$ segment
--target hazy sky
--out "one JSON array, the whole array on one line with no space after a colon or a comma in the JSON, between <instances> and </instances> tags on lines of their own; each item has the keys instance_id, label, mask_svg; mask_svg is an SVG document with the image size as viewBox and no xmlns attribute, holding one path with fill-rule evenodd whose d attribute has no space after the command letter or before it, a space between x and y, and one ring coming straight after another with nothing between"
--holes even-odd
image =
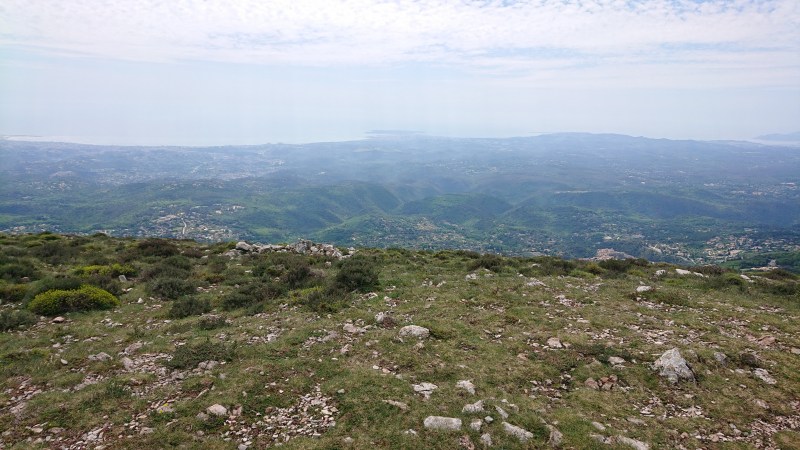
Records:
<instances>
[{"instance_id":1,"label":"hazy sky","mask_svg":"<svg viewBox=\"0 0 800 450\"><path fill-rule=\"evenodd\" d=\"M1 0L0 5L0 134L53 136L83 142L141 144L203 144L293 142L359 138L370 129L404 129L449 136L503 136L562 131L611 132L655 137L711 139L738 138L800 130L800 0L649 0L428 1L240 0Z\"/></svg>"}]
</instances>

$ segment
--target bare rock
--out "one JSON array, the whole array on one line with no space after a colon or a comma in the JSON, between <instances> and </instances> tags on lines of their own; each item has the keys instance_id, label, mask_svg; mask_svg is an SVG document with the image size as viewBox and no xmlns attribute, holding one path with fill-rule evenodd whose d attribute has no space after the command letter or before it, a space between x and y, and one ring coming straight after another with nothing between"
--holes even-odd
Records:
<instances>
[{"instance_id":1,"label":"bare rock","mask_svg":"<svg viewBox=\"0 0 800 450\"><path fill-rule=\"evenodd\" d=\"M509 415L504 409L499 406L495 406L495 409L502 419L506 420L509 416Z\"/></svg>"},{"instance_id":2,"label":"bare rock","mask_svg":"<svg viewBox=\"0 0 800 450\"><path fill-rule=\"evenodd\" d=\"M714 352L713 356L715 361L719 364L723 366L726 366L728 362L728 356L721 352Z\"/></svg>"},{"instance_id":3,"label":"bare rock","mask_svg":"<svg viewBox=\"0 0 800 450\"><path fill-rule=\"evenodd\" d=\"M419 339L423 339L428 338L430 334L430 330L424 327L414 325L403 326L399 331L399 337L414 337Z\"/></svg>"},{"instance_id":4,"label":"bare rock","mask_svg":"<svg viewBox=\"0 0 800 450\"><path fill-rule=\"evenodd\" d=\"M474 431L479 432L484 422L480 419L474 419L470 424L470 428Z\"/></svg>"},{"instance_id":5,"label":"bare rock","mask_svg":"<svg viewBox=\"0 0 800 450\"><path fill-rule=\"evenodd\" d=\"M636 288L636 292L638 293L642 293L650 291L653 289L651 286L643 285L641 285Z\"/></svg>"},{"instance_id":6,"label":"bare rock","mask_svg":"<svg viewBox=\"0 0 800 450\"><path fill-rule=\"evenodd\" d=\"M475 387L474 385L471 381L467 380L461 380L456 383L456 388L458 388L466 391L470 394L473 395L475 394Z\"/></svg>"},{"instance_id":7,"label":"bare rock","mask_svg":"<svg viewBox=\"0 0 800 450\"><path fill-rule=\"evenodd\" d=\"M667 351L654 363L653 367L659 371L659 375L668 379L670 383L675 384L682 380L691 381L695 381L694 373L688 365L685 359L681 356L680 352L676 347Z\"/></svg>"},{"instance_id":8,"label":"bare rock","mask_svg":"<svg viewBox=\"0 0 800 450\"><path fill-rule=\"evenodd\" d=\"M483 400L480 400L474 403L465 405L462 409L462 413L472 414L476 413L480 413L484 411L484 409Z\"/></svg>"},{"instance_id":9,"label":"bare rock","mask_svg":"<svg viewBox=\"0 0 800 450\"><path fill-rule=\"evenodd\" d=\"M439 430L460 430L462 423L461 419L455 418L446 417L438 416L429 416L424 419L424 427L428 429Z\"/></svg>"},{"instance_id":10,"label":"bare rock","mask_svg":"<svg viewBox=\"0 0 800 450\"><path fill-rule=\"evenodd\" d=\"M778 382L770 375L768 371L762 368L757 368L753 370L754 376L765 383L770 385L774 385Z\"/></svg>"},{"instance_id":11,"label":"bare rock","mask_svg":"<svg viewBox=\"0 0 800 450\"><path fill-rule=\"evenodd\" d=\"M111 355L108 354L104 352L100 352L100 353L93 355L88 356L89 361L106 361L112 359Z\"/></svg>"},{"instance_id":12,"label":"bare rock","mask_svg":"<svg viewBox=\"0 0 800 450\"><path fill-rule=\"evenodd\" d=\"M489 433L485 433L481 435L480 439L482 444L486 447L491 447L493 444L492 438L490 434Z\"/></svg>"},{"instance_id":13,"label":"bare rock","mask_svg":"<svg viewBox=\"0 0 800 450\"><path fill-rule=\"evenodd\" d=\"M502 422L503 428L506 433L511 436L515 437L524 443L534 437L533 433L530 432L520 427L511 424L507 422Z\"/></svg>"},{"instance_id":14,"label":"bare rock","mask_svg":"<svg viewBox=\"0 0 800 450\"><path fill-rule=\"evenodd\" d=\"M430 398L431 395L434 390L438 389L438 386L432 383L424 382L423 383L412 385L414 391L424 396L426 400Z\"/></svg>"},{"instance_id":15,"label":"bare rock","mask_svg":"<svg viewBox=\"0 0 800 450\"><path fill-rule=\"evenodd\" d=\"M613 365L620 365L625 363L626 362L623 358L615 356L611 356L608 358L608 362Z\"/></svg>"},{"instance_id":16,"label":"bare rock","mask_svg":"<svg viewBox=\"0 0 800 450\"><path fill-rule=\"evenodd\" d=\"M129 371L133 369L134 367L134 361L127 357L124 357L121 361L123 365L124 369Z\"/></svg>"},{"instance_id":17,"label":"bare rock","mask_svg":"<svg viewBox=\"0 0 800 450\"><path fill-rule=\"evenodd\" d=\"M629 446L637 450L649 450L650 447L647 443L624 436L617 436L616 441L620 444L624 445Z\"/></svg>"},{"instance_id":18,"label":"bare rock","mask_svg":"<svg viewBox=\"0 0 800 450\"><path fill-rule=\"evenodd\" d=\"M565 347L563 345L559 338L555 337L552 337L548 339L546 343L548 347L556 349L561 349Z\"/></svg>"},{"instance_id":19,"label":"bare rock","mask_svg":"<svg viewBox=\"0 0 800 450\"><path fill-rule=\"evenodd\" d=\"M404 411L408 411L409 407L406 403L398 401L392 400L384 400L384 403L394 406Z\"/></svg>"},{"instance_id":20,"label":"bare rock","mask_svg":"<svg viewBox=\"0 0 800 450\"><path fill-rule=\"evenodd\" d=\"M60 324L65 322L66 320L65 318L61 316L57 316L50 321L55 324Z\"/></svg>"},{"instance_id":21,"label":"bare rock","mask_svg":"<svg viewBox=\"0 0 800 450\"><path fill-rule=\"evenodd\" d=\"M362 327L358 327L356 326L351 323L346 323L343 327L344 331L350 334L362 334L366 332L366 329Z\"/></svg>"},{"instance_id":22,"label":"bare rock","mask_svg":"<svg viewBox=\"0 0 800 450\"><path fill-rule=\"evenodd\" d=\"M548 444L553 448L559 448L563 441L563 434L552 425L547 425L549 432Z\"/></svg>"},{"instance_id":23,"label":"bare rock","mask_svg":"<svg viewBox=\"0 0 800 450\"><path fill-rule=\"evenodd\" d=\"M219 404L215 404L210 406L206 409L206 411L209 415L220 416L227 416L228 411L225 407Z\"/></svg>"}]
</instances>

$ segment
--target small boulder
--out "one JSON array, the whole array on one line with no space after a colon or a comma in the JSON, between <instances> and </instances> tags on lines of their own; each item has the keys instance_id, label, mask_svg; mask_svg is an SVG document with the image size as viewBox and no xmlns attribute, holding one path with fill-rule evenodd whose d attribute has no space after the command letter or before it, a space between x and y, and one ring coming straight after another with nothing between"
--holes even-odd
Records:
<instances>
[{"instance_id":1,"label":"small boulder","mask_svg":"<svg viewBox=\"0 0 800 450\"><path fill-rule=\"evenodd\" d=\"M608 358L608 362L613 365L620 365L625 363L625 359L615 356L611 356Z\"/></svg>"},{"instance_id":2,"label":"small boulder","mask_svg":"<svg viewBox=\"0 0 800 450\"><path fill-rule=\"evenodd\" d=\"M756 368L753 372L754 376L765 383L770 385L774 385L778 382L770 375L768 371L762 368Z\"/></svg>"},{"instance_id":3,"label":"small boulder","mask_svg":"<svg viewBox=\"0 0 800 450\"><path fill-rule=\"evenodd\" d=\"M617 443L631 447L637 450L649 450L649 445L641 441L620 435L616 437Z\"/></svg>"},{"instance_id":4,"label":"small boulder","mask_svg":"<svg viewBox=\"0 0 800 450\"><path fill-rule=\"evenodd\" d=\"M520 427L511 424L507 422L502 423L505 432L509 435L517 438L521 442L526 442L534 437L533 433L530 432Z\"/></svg>"},{"instance_id":5,"label":"small boulder","mask_svg":"<svg viewBox=\"0 0 800 450\"><path fill-rule=\"evenodd\" d=\"M428 338L430 334L430 330L424 327L414 325L403 326L399 331L399 337L414 337L419 339L423 339Z\"/></svg>"},{"instance_id":6,"label":"small boulder","mask_svg":"<svg viewBox=\"0 0 800 450\"><path fill-rule=\"evenodd\" d=\"M225 407L219 404L215 404L210 406L206 409L206 411L209 415L220 416L227 416L228 411Z\"/></svg>"},{"instance_id":7,"label":"small boulder","mask_svg":"<svg viewBox=\"0 0 800 450\"><path fill-rule=\"evenodd\" d=\"M656 360L653 367L659 371L659 375L666 378L670 383L675 384L682 380L691 381L695 380L694 374L684 358L682 357L680 352L676 347L667 351Z\"/></svg>"},{"instance_id":8,"label":"small boulder","mask_svg":"<svg viewBox=\"0 0 800 450\"><path fill-rule=\"evenodd\" d=\"M489 433L485 433L481 435L480 439L484 446L487 447L491 447L493 444L492 438L490 434Z\"/></svg>"},{"instance_id":9,"label":"small boulder","mask_svg":"<svg viewBox=\"0 0 800 450\"><path fill-rule=\"evenodd\" d=\"M350 334L362 334L366 332L366 328L358 327L356 326L351 323L346 323L343 327L344 331Z\"/></svg>"},{"instance_id":10,"label":"small boulder","mask_svg":"<svg viewBox=\"0 0 800 450\"><path fill-rule=\"evenodd\" d=\"M462 423L461 419L455 418L446 417L438 416L429 416L424 419L424 427L428 429L439 430L460 430Z\"/></svg>"},{"instance_id":11,"label":"small boulder","mask_svg":"<svg viewBox=\"0 0 800 450\"><path fill-rule=\"evenodd\" d=\"M551 348L558 349L560 349L565 348L559 338L555 337L552 337L547 340L547 346Z\"/></svg>"},{"instance_id":12,"label":"small boulder","mask_svg":"<svg viewBox=\"0 0 800 450\"><path fill-rule=\"evenodd\" d=\"M728 362L728 356L721 352L714 352L713 356L716 362L722 366L726 366Z\"/></svg>"},{"instance_id":13,"label":"small boulder","mask_svg":"<svg viewBox=\"0 0 800 450\"><path fill-rule=\"evenodd\" d=\"M560 447L563 441L563 434L552 425L546 425L550 433L549 434L548 443L552 448L556 448Z\"/></svg>"},{"instance_id":14,"label":"small boulder","mask_svg":"<svg viewBox=\"0 0 800 450\"><path fill-rule=\"evenodd\" d=\"M424 382L423 383L412 385L414 391L423 395L427 401L430 397L434 390L438 389L438 386L432 383Z\"/></svg>"},{"instance_id":15,"label":"small boulder","mask_svg":"<svg viewBox=\"0 0 800 450\"><path fill-rule=\"evenodd\" d=\"M653 289L651 286L643 285L641 285L636 288L636 292L638 293L642 293L650 291Z\"/></svg>"},{"instance_id":16,"label":"small boulder","mask_svg":"<svg viewBox=\"0 0 800 450\"><path fill-rule=\"evenodd\" d=\"M475 387L473 383L471 381L467 380L461 380L456 383L456 388L461 389L468 392L469 394L474 395L475 393Z\"/></svg>"},{"instance_id":17,"label":"small boulder","mask_svg":"<svg viewBox=\"0 0 800 450\"><path fill-rule=\"evenodd\" d=\"M65 322L67 320L62 316L57 316L50 321L55 324L60 324Z\"/></svg>"},{"instance_id":18,"label":"small boulder","mask_svg":"<svg viewBox=\"0 0 800 450\"><path fill-rule=\"evenodd\" d=\"M133 369L134 367L134 361L127 357L124 357L121 361L123 365L124 369L129 371Z\"/></svg>"},{"instance_id":19,"label":"small boulder","mask_svg":"<svg viewBox=\"0 0 800 450\"><path fill-rule=\"evenodd\" d=\"M108 354L104 352L100 352L100 353L93 355L91 355L87 358L91 361L106 361L112 359L112 357Z\"/></svg>"},{"instance_id":20,"label":"small boulder","mask_svg":"<svg viewBox=\"0 0 800 450\"><path fill-rule=\"evenodd\" d=\"M465 405L462 409L462 413L474 414L475 413L480 413L484 411L483 401L481 400L478 401L474 403Z\"/></svg>"},{"instance_id":21,"label":"small boulder","mask_svg":"<svg viewBox=\"0 0 800 450\"><path fill-rule=\"evenodd\" d=\"M474 431L479 432L484 422L480 419L474 419L470 424L470 428Z\"/></svg>"}]
</instances>

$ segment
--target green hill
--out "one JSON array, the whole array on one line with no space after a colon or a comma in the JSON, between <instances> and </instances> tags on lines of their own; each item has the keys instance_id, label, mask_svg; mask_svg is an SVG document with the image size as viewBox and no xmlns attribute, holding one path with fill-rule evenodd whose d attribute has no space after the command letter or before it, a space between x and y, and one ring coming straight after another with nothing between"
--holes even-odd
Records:
<instances>
[{"instance_id":1,"label":"green hill","mask_svg":"<svg viewBox=\"0 0 800 450\"><path fill-rule=\"evenodd\" d=\"M687 268L642 260L579 261L545 257L515 258L469 252L362 248L352 251L304 242L272 247L245 244L42 234L0 235L0 446L7 448L264 448L283 443L283 448L483 448L490 440L494 448L798 448L800 444L800 293L797 276L783 270L742 273L713 266ZM687 364L675 384L653 364L670 349L677 349ZM487 199L447 197L431 200L439 207L478 209L495 205ZM352 209L396 208L392 195L355 185L372 193ZM425 201L415 211L425 213Z\"/></svg>"}]
</instances>

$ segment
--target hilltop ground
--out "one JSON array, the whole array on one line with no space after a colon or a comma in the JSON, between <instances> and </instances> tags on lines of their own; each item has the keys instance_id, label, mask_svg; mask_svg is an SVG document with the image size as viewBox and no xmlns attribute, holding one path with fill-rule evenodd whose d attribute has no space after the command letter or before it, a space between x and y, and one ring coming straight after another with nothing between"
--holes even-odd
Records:
<instances>
[{"instance_id":1,"label":"hilltop ground","mask_svg":"<svg viewBox=\"0 0 800 450\"><path fill-rule=\"evenodd\" d=\"M683 268L639 260L591 262L541 258L508 258L457 251L360 250L342 260L330 249L302 247L303 254L222 244L208 245L193 242L44 235L0 236L0 323L5 331L0 336L0 448L261 448L283 443L283 448L481 448L490 444L495 448L800 448L800 300L797 277L784 270L741 276L715 267ZM119 305L110 309L64 312L64 301L88 283L119 297ZM651 366L662 354L675 347L687 361L694 379L670 382ZM92 308L95 297L84 292L81 302L71 304L72 310ZM25 312L32 308L48 317Z\"/></svg>"}]
</instances>

